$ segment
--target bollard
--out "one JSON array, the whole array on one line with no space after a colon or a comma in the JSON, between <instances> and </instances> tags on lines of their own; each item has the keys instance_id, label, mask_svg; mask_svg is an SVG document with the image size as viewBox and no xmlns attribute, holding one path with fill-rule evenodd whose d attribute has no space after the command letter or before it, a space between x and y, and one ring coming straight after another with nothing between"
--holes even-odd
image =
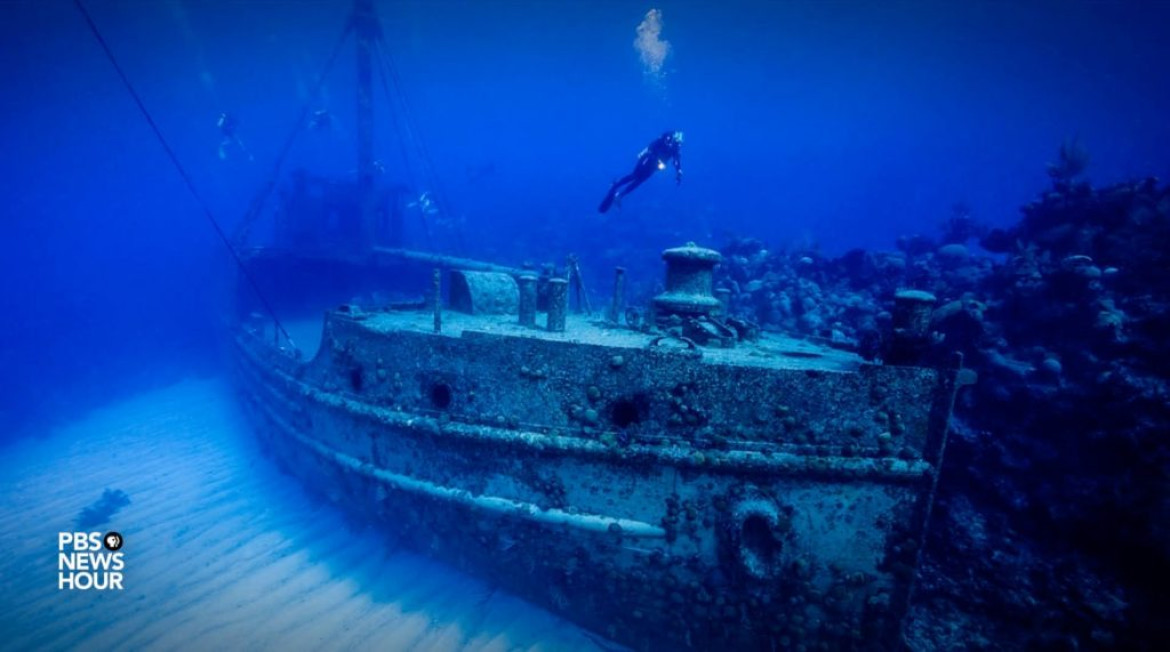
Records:
<instances>
[{"instance_id":1,"label":"bollard","mask_svg":"<svg viewBox=\"0 0 1170 652\"><path fill-rule=\"evenodd\" d=\"M562 278L553 278L548 281L549 299L547 318L547 330L551 332L563 332L566 327L566 316L568 296L568 281Z\"/></svg>"},{"instance_id":2,"label":"bollard","mask_svg":"<svg viewBox=\"0 0 1170 652\"><path fill-rule=\"evenodd\" d=\"M619 266L615 268L615 277L613 294L610 308L607 317L608 321L615 324L618 323L619 317L621 310L622 297L624 296L624 289L625 269Z\"/></svg>"},{"instance_id":3,"label":"bollard","mask_svg":"<svg viewBox=\"0 0 1170 652\"><path fill-rule=\"evenodd\" d=\"M537 276L530 274L523 274L518 277L519 291L518 313L520 325L527 327L535 327L536 323L537 291Z\"/></svg>"},{"instance_id":4,"label":"bollard","mask_svg":"<svg viewBox=\"0 0 1170 652\"><path fill-rule=\"evenodd\" d=\"M895 303L892 318L892 341L886 356L886 363L898 365L910 365L917 364L928 347L930 340L929 330L936 298L932 293L916 290L900 290L895 293Z\"/></svg>"},{"instance_id":5,"label":"bollard","mask_svg":"<svg viewBox=\"0 0 1170 652\"><path fill-rule=\"evenodd\" d=\"M433 329L435 333L440 333L442 319L441 312L442 308L441 293L441 269L435 268L433 272L432 291L433 315Z\"/></svg>"},{"instance_id":6,"label":"bollard","mask_svg":"<svg viewBox=\"0 0 1170 652\"><path fill-rule=\"evenodd\" d=\"M718 311L721 303L712 295L713 269L722 259L717 251L698 247L692 242L685 246L666 250L662 253L667 265L666 287L664 292L654 298L653 303L655 322L674 315L686 317L709 316Z\"/></svg>"}]
</instances>

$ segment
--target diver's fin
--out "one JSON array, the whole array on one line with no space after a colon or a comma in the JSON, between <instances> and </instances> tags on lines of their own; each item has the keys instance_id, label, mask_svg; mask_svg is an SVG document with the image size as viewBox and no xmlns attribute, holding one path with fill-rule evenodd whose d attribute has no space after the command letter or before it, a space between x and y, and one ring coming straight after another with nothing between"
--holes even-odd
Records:
<instances>
[{"instance_id":1,"label":"diver's fin","mask_svg":"<svg viewBox=\"0 0 1170 652\"><path fill-rule=\"evenodd\" d=\"M615 183L611 188L602 201L598 209L601 214L607 212L614 202L617 196L617 187Z\"/></svg>"}]
</instances>

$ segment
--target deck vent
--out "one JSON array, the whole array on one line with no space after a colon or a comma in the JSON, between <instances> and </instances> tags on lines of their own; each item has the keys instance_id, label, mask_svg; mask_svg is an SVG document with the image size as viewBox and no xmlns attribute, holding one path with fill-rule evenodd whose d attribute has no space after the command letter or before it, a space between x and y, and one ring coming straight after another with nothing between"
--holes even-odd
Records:
<instances>
[{"instance_id":1,"label":"deck vent","mask_svg":"<svg viewBox=\"0 0 1170 652\"><path fill-rule=\"evenodd\" d=\"M450 305L453 310L469 314L517 314L520 296L518 282L508 273L454 270L451 272Z\"/></svg>"}]
</instances>

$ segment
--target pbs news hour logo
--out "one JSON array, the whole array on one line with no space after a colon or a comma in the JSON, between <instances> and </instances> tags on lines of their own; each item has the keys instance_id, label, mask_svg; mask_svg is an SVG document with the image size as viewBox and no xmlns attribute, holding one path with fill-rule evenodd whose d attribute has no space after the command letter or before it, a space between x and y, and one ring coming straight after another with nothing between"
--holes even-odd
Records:
<instances>
[{"instance_id":1,"label":"pbs news hour logo","mask_svg":"<svg viewBox=\"0 0 1170 652\"><path fill-rule=\"evenodd\" d=\"M59 532L58 537L58 567L59 573L58 590L94 590L103 591L123 589L123 574L124 564L122 548L125 541L120 533L111 531L104 534L100 532Z\"/></svg>"}]
</instances>

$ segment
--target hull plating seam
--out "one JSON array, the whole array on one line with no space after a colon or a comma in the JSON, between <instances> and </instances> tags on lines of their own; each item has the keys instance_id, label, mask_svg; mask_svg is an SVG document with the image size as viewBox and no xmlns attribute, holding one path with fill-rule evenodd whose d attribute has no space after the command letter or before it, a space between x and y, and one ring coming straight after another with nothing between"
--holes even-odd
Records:
<instances>
[{"instance_id":1,"label":"hull plating seam","mask_svg":"<svg viewBox=\"0 0 1170 652\"><path fill-rule=\"evenodd\" d=\"M923 460L908 461L891 457L865 458L821 457L775 452L768 456L747 450L728 451L720 455L710 454L705 465L696 464L689 450L673 447L653 447L630 444L627 450L649 456L659 463L680 467L724 468L734 472L756 471L771 474L803 475L809 473L820 473L841 478L894 483L915 482L934 473L932 466ZM391 428L420 431L427 426L446 436L480 441L489 440L501 441L554 451L559 451L602 458L612 457L612 451L598 442L569 437L447 422L441 425L436 418L419 414L399 414L356 400L340 397L300 381L284 370L266 365L245 342L237 338L237 346L258 373L272 375L293 393L318 403Z\"/></svg>"},{"instance_id":2,"label":"hull plating seam","mask_svg":"<svg viewBox=\"0 0 1170 652\"><path fill-rule=\"evenodd\" d=\"M601 533L609 532L613 524L620 526L623 535L644 538L663 538L666 532L662 528L640 521L592 514L570 513L556 508L542 509L531 503L493 496L474 495L467 491L445 487L381 469L335 450L298 433L265 406L265 415L287 436L324 458L346 469L369 477L399 490L468 506L488 512L508 516L516 516L551 525L564 525L586 531Z\"/></svg>"}]
</instances>

